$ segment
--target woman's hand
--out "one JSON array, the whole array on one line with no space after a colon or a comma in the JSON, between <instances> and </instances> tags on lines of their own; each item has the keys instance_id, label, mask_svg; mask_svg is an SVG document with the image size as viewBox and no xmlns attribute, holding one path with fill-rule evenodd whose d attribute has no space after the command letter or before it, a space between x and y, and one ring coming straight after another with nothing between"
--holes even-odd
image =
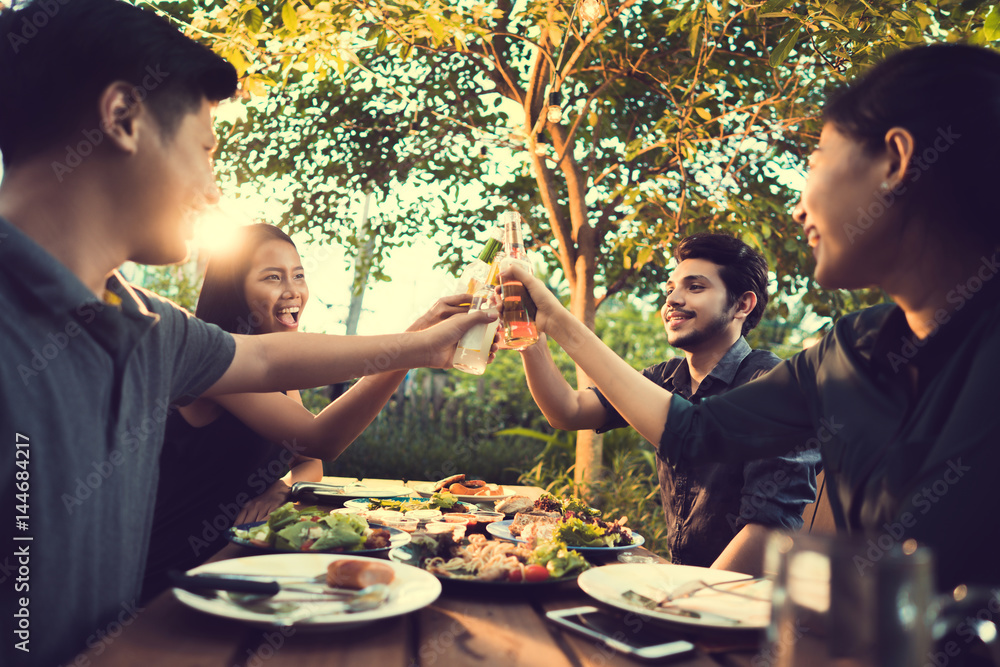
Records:
<instances>
[{"instance_id":1,"label":"woman's hand","mask_svg":"<svg viewBox=\"0 0 1000 667\"><path fill-rule=\"evenodd\" d=\"M252 499L244 506L233 523L237 525L265 520L272 511L287 502L290 487L283 480L279 479L262 494Z\"/></svg>"},{"instance_id":2,"label":"woman's hand","mask_svg":"<svg viewBox=\"0 0 1000 667\"><path fill-rule=\"evenodd\" d=\"M475 326L496 320L498 315L496 311L480 310L452 316L429 328L414 334L421 337L421 344L424 350L425 358L423 366L431 368L449 369L453 367L453 359L458 342L467 331Z\"/></svg>"},{"instance_id":3,"label":"woman's hand","mask_svg":"<svg viewBox=\"0 0 1000 667\"><path fill-rule=\"evenodd\" d=\"M447 296L438 299L429 310L418 318L406 331L420 331L446 320L454 315L467 313L473 296L467 293Z\"/></svg>"}]
</instances>

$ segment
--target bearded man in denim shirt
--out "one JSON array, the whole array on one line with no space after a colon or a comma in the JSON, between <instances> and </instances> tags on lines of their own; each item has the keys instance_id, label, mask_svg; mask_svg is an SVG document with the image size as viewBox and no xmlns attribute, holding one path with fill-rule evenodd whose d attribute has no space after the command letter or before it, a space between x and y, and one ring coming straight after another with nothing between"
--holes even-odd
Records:
<instances>
[{"instance_id":1,"label":"bearded man in denim shirt","mask_svg":"<svg viewBox=\"0 0 1000 667\"><path fill-rule=\"evenodd\" d=\"M674 393L695 401L725 392L761 376L781 361L771 352L751 349L744 336L759 323L767 303L767 264L762 256L738 239L721 234L696 234L683 239L674 252L677 264L666 285L667 300L661 311L668 343L686 354L643 370L645 377ZM760 575L766 534L773 529L795 531L802 527L802 510L814 500L819 453L812 448L782 456L745 462L676 466L657 457L657 468L672 563L705 566ZM552 426L567 430L594 429L600 432L629 425L597 388L574 390L559 373L545 344L532 346L521 352L531 395Z\"/></svg>"}]
</instances>

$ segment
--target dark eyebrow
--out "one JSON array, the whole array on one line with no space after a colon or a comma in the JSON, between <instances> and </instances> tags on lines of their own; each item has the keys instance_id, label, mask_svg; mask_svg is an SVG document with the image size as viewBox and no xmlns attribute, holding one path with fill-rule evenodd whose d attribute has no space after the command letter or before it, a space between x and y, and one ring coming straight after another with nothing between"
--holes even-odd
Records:
<instances>
[{"instance_id":1,"label":"dark eyebrow","mask_svg":"<svg viewBox=\"0 0 1000 667\"><path fill-rule=\"evenodd\" d=\"M681 278L680 282L691 283L689 282L700 281L712 283L708 277L701 275L693 274L695 275L689 275ZM674 284L675 281L669 279L666 284L667 286Z\"/></svg>"},{"instance_id":2,"label":"dark eyebrow","mask_svg":"<svg viewBox=\"0 0 1000 667\"><path fill-rule=\"evenodd\" d=\"M280 267L267 267L260 270L259 273L274 272L284 272L284 269ZM293 267L291 271L304 271L304 267L300 265L299 266Z\"/></svg>"}]
</instances>

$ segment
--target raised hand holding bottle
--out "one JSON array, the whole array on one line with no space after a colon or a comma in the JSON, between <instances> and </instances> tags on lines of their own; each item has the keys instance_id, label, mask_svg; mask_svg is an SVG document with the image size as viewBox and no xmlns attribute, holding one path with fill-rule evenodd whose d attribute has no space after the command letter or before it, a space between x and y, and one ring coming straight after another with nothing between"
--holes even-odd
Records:
<instances>
[{"instance_id":1,"label":"raised hand holding bottle","mask_svg":"<svg viewBox=\"0 0 1000 667\"><path fill-rule=\"evenodd\" d=\"M534 323L535 308L529 292L521 282L508 277L501 280L501 287L503 307L501 318L503 329L503 348L520 350L532 345L538 341L537 329ZM502 214L501 219L504 224L504 256L499 263L498 269L505 274L508 267L515 263L521 266L528 272L533 273L523 242L522 221L521 216L516 212L511 211Z\"/></svg>"}]
</instances>

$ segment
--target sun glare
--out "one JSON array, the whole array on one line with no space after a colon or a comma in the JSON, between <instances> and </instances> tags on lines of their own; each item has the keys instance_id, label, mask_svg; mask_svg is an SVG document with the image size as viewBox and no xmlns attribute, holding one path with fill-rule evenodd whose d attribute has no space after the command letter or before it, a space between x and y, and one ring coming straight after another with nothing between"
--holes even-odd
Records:
<instances>
[{"instance_id":1,"label":"sun glare","mask_svg":"<svg viewBox=\"0 0 1000 667\"><path fill-rule=\"evenodd\" d=\"M234 201L224 197L217 206L211 208L196 222L192 244L192 251L210 256L215 253L224 250L231 245L237 228L253 223L253 219Z\"/></svg>"}]
</instances>

